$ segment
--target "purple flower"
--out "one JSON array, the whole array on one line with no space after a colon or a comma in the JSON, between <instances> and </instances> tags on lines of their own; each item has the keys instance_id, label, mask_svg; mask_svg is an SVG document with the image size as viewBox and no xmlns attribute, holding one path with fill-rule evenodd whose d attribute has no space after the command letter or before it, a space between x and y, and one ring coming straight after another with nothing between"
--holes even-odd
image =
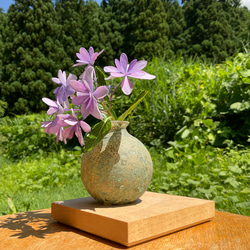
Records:
<instances>
[{"instance_id":1,"label":"purple flower","mask_svg":"<svg viewBox=\"0 0 250 250\"><path fill-rule=\"evenodd\" d=\"M66 76L66 72L64 71L59 70L58 73L58 78L52 78L52 81L56 83L57 84L61 85L60 87L56 88L54 92L59 103L63 105L65 107L69 108L68 96L72 95L76 92L69 86L69 81L72 80L76 80L77 78L75 75L71 74L70 73L67 79Z\"/></svg>"},{"instance_id":2,"label":"purple flower","mask_svg":"<svg viewBox=\"0 0 250 250\"><path fill-rule=\"evenodd\" d=\"M115 63L116 67L112 66L108 66L104 67L104 71L110 73L110 77L106 80L113 78L120 77L124 77L121 83L120 82L121 88L124 94L128 95L132 92L133 88L133 84L132 83L129 79L128 77L136 78L141 79L153 79L156 77L153 75L149 74L141 70L147 65L147 61L144 60L138 61L135 58L129 65L128 63L128 59L126 53L122 53L120 57L120 61L117 59L115 59Z\"/></svg>"},{"instance_id":3,"label":"purple flower","mask_svg":"<svg viewBox=\"0 0 250 250\"><path fill-rule=\"evenodd\" d=\"M91 127L85 122L82 120L80 122L72 109L72 116L68 114L58 114L59 120L57 123L58 125L62 127L69 126L63 132L63 138L65 139L67 138L72 139L72 138L74 134L77 136L78 140L82 147L84 144L84 142L82 133L81 128L82 128L84 132L89 132L91 129Z\"/></svg>"},{"instance_id":4,"label":"purple flower","mask_svg":"<svg viewBox=\"0 0 250 250\"><path fill-rule=\"evenodd\" d=\"M98 105L97 100L100 99L104 98L108 93L109 92L107 87L105 86L99 86L94 92L93 77L93 71L94 71L93 67L87 67L85 70L84 74L82 76L82 82L74 80L70 81L70 86L77 92L77 96L76 96L72 99L72 103L75 105L82 105L81 108L81 113L84 120L88 115L92 115L98 119L103 119L102 115L98 107Z\"/></svg>"},{"instance_id":5,"label":"purple flower","mask_svg":"<svg viewBox=\"0 0 250 250\"><path fill-rule=\"evenodd\" d=\"M42 126L40 126L45 128L44 131L49 134L56 134L56 143L58 143L58 141L63 141L66 145L66 138L63 138L63 127L62 127L59 125L58 124L59 119L57 115L52 121L48 121L42 122Z\"/></svg>"},{"instance_id":6,"label":"purple flower","mask_svg":"<svg viewBox=\"0 0 250 250\"><path fill-rule=\"evenodd\" d=\"M58 143L59 140L64 142L66 145L66 139L64 139L62 135L63 133L63 128L57 124L57 123L59 119L57 115L56 116L53 120L49 121L42 122L42 126L40 126L45 128L44 131L49 134L56 134L57 137L56 142ZM51 117L55 114L62 114L64 110L63 109L59 103L48 98L42 98L42 101L48 105L49 107L49 108L47 112L48 115L51 115Z\"/></svg>"},{"instance_id":7,"label":"purple flower","mask_svg":"<svg viewBox=\"0 0 250 250\"><path fill-rule=\"evenodd\" d=\"M54 101L48 98L42 98L42 101L49 106L49 108L47 112L48 115L52 115L53 116L56 112L57 114L57 112L61 114L63 113L63 109L59 103L59 102Z\"/></svg>"},{"instance_id":8,"label":"purple flower","mask_svg":"<svg viewBox=\"0 0 250 250\"><path fill-rule=\"evenodd\" d=\"M94 63L97 58L104 50L100 51L99 53L94 51L93 47L89 47L89 53L85 48L81 47L79 51L81 53L76 53L76 54L79 59L80 60L75 60L79 63L73 65L73 67L81 65L92 65L92 67Z\"/></svg>"}]
</instances>

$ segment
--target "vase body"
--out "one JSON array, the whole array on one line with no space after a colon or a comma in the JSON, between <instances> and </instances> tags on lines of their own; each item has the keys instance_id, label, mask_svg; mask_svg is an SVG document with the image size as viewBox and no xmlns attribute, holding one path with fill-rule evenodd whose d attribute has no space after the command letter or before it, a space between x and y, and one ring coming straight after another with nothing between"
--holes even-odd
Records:
<instances>
[{"instance_id":1,"label":"vase body","mask_svg":"<svg viewBox=\"0 0 250 250\"><path fill-rule=\"evenodd\" d=\"M128 133L126 129L129 123L124 121L113 121L109 132L100 143L95 146L92 150L83 155L81 167L81 175L84 186L93 198L105 204L127 204L135 201L146 191L151 182L153 167L151 156L145 146L137 139Z\"/></svg>"}]
</instances>

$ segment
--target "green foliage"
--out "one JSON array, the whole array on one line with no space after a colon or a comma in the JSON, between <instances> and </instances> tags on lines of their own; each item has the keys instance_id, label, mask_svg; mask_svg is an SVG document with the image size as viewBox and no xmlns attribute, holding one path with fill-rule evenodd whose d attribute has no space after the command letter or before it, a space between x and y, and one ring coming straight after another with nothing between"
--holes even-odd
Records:
<instances>
[{"instance_id":1,"label":"green foliage","mask_svg":"<svg viewBox=\"0 0 250 250\"><path fill-rule=\"evenodd\" d=\"M5 45L4 47L3 37L5 32L6 22L6 14L2 13L3 9L0 8L0 87L1 85L2 71L3 63L2 58L4 50Z\"/></svg>"},{"instance_id":2,"label":"green foliage","mask_svg":"<svg viewBox=\"0 0 250 250\"><path fill-rule=\"evenodd\" d=\"M186 23L185 33L184 31L181 36L185 38L187 42L185 45L186 55L197 55L203 59L208 58L212 59L212 61L221 62L230 56L234 55L241 50L241 46L242 40L249 39L246 34L249 33L249 28L248 24L250 16L249 10L239 7L239 4L231 4L230 1L219 1L213 0L209 1L191 0L184 1L183 7Z\"/></svg>"},{"instance_id":3,"label":"green foliage","mask_svg":"<svg viewBox=\"0 0 250 250\"><path fill-rule=\"evenodd\" d=\"M136 58L144 58L148 60L154 57L164 56L165 54L166 58L172 58L173 54L168 43L168 38L169 28L167 22L167 16L163 4L161 0L153 0L149 1L145 0L134 0L134 10L131 16L130 24L133 28L131 38L133 43L131 46L131 55Z\"/></svg>"},{"instance_id":4,"label":"green foliage","mask_svg":"<svg viewBox=\"0 0 250 250\"><path fill-rule=\"evenodd\" d=\"M130 57L131 51L133 49L134 45L131 38L132 33L134 29L130 24L131 20L131 16L133 12L134 6L133 2L129 0L125 0L115 1L102 1L101 8L102 9L100 19L101 19L100 32L100 37L103 42L103 48L107 48L107 52L108 53L104 52L105 59L103 56L104 61L109 56L109 60L106 60L105 65L106 66L108 62L112 63L114 62L114 58L118 58L122 52L127 53ZM111 55L110 50L112 53Z\"/></svg>"},{"instance_id":5,"label":"green foliage","mask_svg":"<svg viewBox=\"0 0 250 250\"><path fill-rule=\"evenodd\" d=\"M167 23L169 27L169 32L168 36L170 48L176 54L181 54L183 55L187 52L183 49L187 46L186 45L187 34L183 34L185 30L186 26L186 22L183 9L179 4L177 0L170 0L166 1L162 1L166 12L167 18Z\"/></svg>"},{"instance_id":6,"label":"green foliage","mask_svg":"<svg viewBox=\"0 0 250 250\"><path fill-rule=\"evenodd\" d=\"M145 97L148 93L148 91L144 91L146 90L142 91L138 97L137 98L134 104L129 107L125 112L118 117L119 122L120 121L124 121L128 115L130 115L133 111L140 103Z\"/></svg>"},{"instance_id":7,"label":"green foliage","mask_svg":"<svg viewBox=\"0 0 250 250\"><path fill-rule=\"evenodd\" d=\"M93 148L99 143L110 130L111 129L111 125L110 118L106 118L106 119L101 121L93 126L90 132L86 134L85 135L84 139L85 143L85 148L84 146L85 152L91 151L90 150Z\"/></svg>"},{"instance_id":8,"label":"green foliage","mask_svg":"<svg viewBox=\"0 0 250 250\"><path fill-rule=\"evenodd\" d=\"M124 51L130 59L137 58L151 59L155 57L173 58L180 55L186 58L197 56L203 60L220 63L228 58L243 50L243 45L249 44L250 13L247 8L240 7L240 1L225 0L221 1L211 0L212 1L185 0L182 6L175 0L162 1L158 0L123 0L119 1L109 0L104 0L100 6L94 1L72 0L58 0L54 1L48 0L26 1L16 0L10 7L6 14L0 10L0 99L8 104L4 115L23 114L38 112L46 108L41 98L45 96L51 97L56 85L51 81L51 77L56 77L59 69L79 75L82 67L71 68L76 59L76 54L80 48L93 46L96 51L104 50L102 57L98 58L99 65L104 66L111 64Z\"/></svg>"},{"instance_id":9,"label":"green foliage","mask_svg":"<svg viewBox=\"0 0 250 250\"><path fill-rule=\"evenodd\" d=\"M82 184L80 175L81 151L74 151L68 152L64 150L60 150L58 153L54 153L47 157L42 157L38 158L35 154L30 154L30 159L27 161L22 161L15 163L5 161L0 165L1 172L0 181L1 179L0 188L0 214L20 212L50 207L52 201L79 198L88 195ZM33 155L37 159L32 159Z\"/></svg>"},{"instance_id":10,"label":"green foliage","mask_svg":"<svg viewBox=\"0 0 250 250\"><path fill-rule=\"evenodd\" d=\"M214 137L214 140L210 140L211 145L218 146L223 146L226 140L230 140L235 144L241 144L248 145L249 125L249 97L249 54L239 54L239 55L223 64L213 65L204 64L199 60L191 60L187 62L181 59L170 61L167 63L160 59L156 59L147 66L147 72L157 75L155 81L134 81L134 92L129 100L122 99L123 105L131 105L135 99L136 94L142 89L148 90L148 94L142 103L129 118L131 124L129 128L131 133L148 145L152 145L157 147L168 146L168 141L172 141L177 131L185 126L189 127L198 125L204 128L211 119L210 135Z\"/></svg>"},{"instance_id":11,"label":"green foliage","mask_svg":"<svg viewBox=\"0 0 250 250\"><path fill-rule=\"evenodd\" d=\"M151 191L198 198L213 200L215 201L216 209L229 212L246 215L250 216L249 204L250 198L249 185L250 181L249 177L250 171L250 151L243 149L241 150L236 148L228 149L220 149L205 145L209 137L204 134L197 131L189 131L189 136L187 136L187 131L183 130L176 136L175 141L171 143L172 147L161 151L159 155L155 150L151 150L151 154L154 162L154 171L153 180L150 187Z\"/></svg>"},{"instance_id":12,"label":"green foliage","mask_svg":"<svg viewBox=\"0 0 250 250\"><path fill-rule=\"evenodd\" d=\"M142 88L149 92L129 117L130 122L129 131L149 146L154 164L154 172L152 182L149 189L151 191L214 200L217 209L240 214L249 215L250 192L249 188L250 180L250 151L248 146L249 130L249 69L250 61L249 54L245 53L228 60L224 64L212 65L205 64L198 60L191 60L186 62L182 59L166 62L155 58L147 67L146 71L157 76L154 81L141 81L133 80L134 89L130 97L125 96L119 97L115 95L117 113L122 113L135 102ZM73 151L67 151L60 145L56 149L55 137L44 133L40 126L41 121L46 120L45 113L41 115L20 116L13 118L3 117L0 121L0 149L2 153L0 159L1 176L0 181L1 198L0 213L8 213L36 209L48 206L50 204L29 197L33 196L46 197L45 200L52 201L59 199L81 197L87 194L80 184L80 161L82 149L75 146ZM99 134L94 134L95 141Z\"/></svg>"},{"instance_id":13,"label":"green foliage","mask_svg":"<svg viewBox=\"0 0 250 250\"><path fill-rule=\"evenodd\" d=\"M41 122L47 120L47 114L36 115L32 114L34 115L17 116L14 118L5 117L0 119L0 151L3 156L9 159L17 161L26 159L28 156L33 155L37 157L41 156L45 156L49 152L54 151L58 151L62 146L56 144L54 135L44 133L44 129L41 126Z\"/></svg>"},{"instance_id":14,"label":"green foliage","mask_svg":"<svg viewBox=\"0 0 250 250\"><path fill-rule=\"evenodd\" d=\"M5 113L5 109L6 110L8 106L7 102L5 102L1 100L0 101L0 117L3 117Z\"/></svg>"},{"instance_id":15,"label":"green foliage","mask_svg":"<svg viewBox=\"0 0 250 250\"><path fill-rule=\"evenodd\" d=\"M55 88L51 80L52 76L56 76L59 68L63 68L64 64L65 52L59 40L58 41L60 28L54 21L55 11L50 0L24 1L16 0L14 4L10 6L7 16L7 22L3 39L5 46L2 59L3 63L3 69L0 84L0 98L8 103L8 113L22 114L41 110L44 105L40 99Z\"/></svg>"}]
</instances>

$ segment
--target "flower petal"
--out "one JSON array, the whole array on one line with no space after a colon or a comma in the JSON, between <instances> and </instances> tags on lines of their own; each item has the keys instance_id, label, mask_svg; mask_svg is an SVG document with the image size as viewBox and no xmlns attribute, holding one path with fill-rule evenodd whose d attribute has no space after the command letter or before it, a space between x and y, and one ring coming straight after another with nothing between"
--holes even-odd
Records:
<instances>
[{"instance_id":1,"label":"flower petal","mask_svg":"<svg viewBox=\"0 0 250 250\"><path fill-rule=\"evenodd\" d=\"M77 80L77 76L73 74L70 73L67 79L67 84L68 84L70 80Z\"/></svg>"},{"instance_id":2,"label":"flower petal","mask_svg":"<svg viewBox=\"0 0 250 250\"><path fill-rule=\"evenodd\" d=\"M126 54L124 53L122 53L120 57L120 65L122 69L123 74L124 73L127 72L128 62L128 58Z\"/></svg>"},{"instance_id":3,"label":"flower petal","mask_svg":"<svg viewBox=\"0 0 250 250\"><path fill-rule=\"evenodd\" d=\"M92 93L94 88L93 81L94 68L91 66L87 66L89 67L86 67L84 72L81 76L83 80L84 81L86 81L87 83L87 84L84 82L84 83L87 88L91 90Z\"/></svg>"},{"instance_id":4,"label":"flower petal","mask_svg":"<svg viewBox=\"0 0 250 250\"><path fill-rule=\"evenodd\" d=\"M147 79L149 80L157 78L155 76L143 71L136 71L136 72L129 74L129 76L134 78L141 79Z\"/></svg>"},{"instance_id":5,"label":"flower petal","mask_svg":"<svg viewBox=\"0 0 250 250\"><path fill-rule=\"evenodd\" d=\"M59 69L58 76L58 77L62 85L66 85L66 73L64 70L63 72L60 70Z\"/></svg>"},{"instance_id":6,"label":"flower petal","mask_svg":"<svg viewBox=\"0 0 250 250\"><path fill-rule=\"evenodd\" d=\"M56 94L56 98L59 103L62 104L63 101L66 101L62 99L64 99L64 91L63 87L59 87L53 92Z\"/></svg>"},{"instance_id":7,"label":"flower petal","mask_svg":"<svg viewBox=\"0 0 250 250\"><path fill-rule=\"evenodd\" d=\"M79 59L84 62L86 62L87 65L89 62L90 56L89 58L89 53L85 48L81 47L79 51L79 52L81 52L76 54Z\"/></svg>"},{"instance_id":8,"label":"flower petal","mask_svg":"<svg viewBox=\"0 0 250 250\"><path fill-rule=\"evenodd\" d=\"M53 82L57 84L61 84L61 81L57 78L53 77L52 80Z\"/></svg>"},{"instance_id":9,"label":"flower petal","mask_svg":"<svg viewBox=\"0 0 250 250\"><path fill-rule=\"evenodd\" d=\"M81 108L81 112L83 119L85 119L90 115L90 111L86 109L84 105L82 105Z\"/></svg>"},{"instance_id":10,"label":"flower petal","mask_svg":"<svg viewBox=\"0 0 250 250\"><path fill-rule=\"evenodd\" d=\"M72 139L73 135L74 135L75 127L73 126L69 126L71 127L67 127L63 132L63 137L66 138Z\"/></svg>"},{"instance_id":11,"label":"flower petal","mask_svg":"<svg viewBox=\"0 0 250 250\"><path fill-rule=\"evenodd\" d=\"M50 99L45 97L46 98L42 98L42 101L49 106L53 107L57 107L58 109L58 104L54 101Z\"/></svg>"},{"instance_id":12,"label":"flower petal","mask_svg":"<svg viewBox=\"0 0 250 250\"><path fill-rule=\"evenodd\" d=\"M86 132L86 133L91 131L91 127L85 122L84 121L80 121L80 125L84 132Z\"/></svg>"},{"instance_id":13,"label":"flower petal","mask_svg":"<svg viewBox=\"0 0 250 250\"><path fill-rule=\"evenodd\" d=\"M84 141L81 129L78 125L75 129L75 135L76 135L81 146L85 145L84 144Z\"/></svg>"},{"instance_id":14,"label":"flower petal","mask_svg":"<svg viewBox=\"0 0 250 250\"><path fill-rule=\"evenodd\" d=\"M107 94L108 96L109 91L107 87L105 86L100 86L95 90L96 91L92 94L98 99L104 98Z\"/></svg>"},{"instance_id":15,"label":"flower petal","mask_svg":"<svg viewBox=\"0 0 250 250\"><path fill-rule=\"evenodd\" d=\"M105 66L104 69L105 72L113 72L120 73L121 72L117 67L111 66Z\"/></svg>"},{"instance_id":16,"label":"flower petal","mask_svg":"<svg viewBox=\"0 0 250 250\"><path fill-rule=\"evenodd\" d=\"M93 106L93 112L92 110L91 115L98 119L102 120L103 118L103 117L97 105Z\"/></svg>"},{"instance_id":17,"label":"flower petal","mask_svg":"<svg viewBox=\"0 0 250 250\"><path fill-rule=\"evenodd\" d=\"M87 62L82 62L79 60L77 60L77 62L79 61L79 63L77 63L73 65L71 66L74 67L88 64Z\"/></svg>"},{"instance_id":18,"label":"flower petal","mask_svg":"<svg viewBox=\"0 0 250 250\"><path fill-rule=\"evenodd\" d=\"M89 57L90 57L94 54L94 50L92 46L90 47L89 48Z\"/></svg>"},{"instance_id":19,"label":"flower petal","mask_svg":"<svg viewBox=\"0 0 250 250\"><path fill-rule=\"evenodd\" d=\"M121 83L121 88L124 94L128 95L132 92L133 88L133 85L131 81L129 80L127 76L126 75Z\"/></svg>"},{"instance_id":20,"label":"flower petal","mask_svg":"<svg viewBox=\"0 0 250 250\"><path fill-rule=\"evenodd\" d=\"M136 59L132 61L129 67L128 72L130 73L134 73L134 72L142 70L145 66L146 68L147 62L148 61L143 60L139 61L135 61Z\"/></svg>"},{"instance_id":21,"label":"flower petal","mask_svg":"<svg viewBox=\"0 0 250 250\"><path fill-rule=\"evenodd\" d=\"M75 80L71 80L70 82L69 80L69 86L73 89L78 92L84 92L88 91L85 85L80 82Z\"/></svg>"},{"instance_id":22,"label":"flower petal","mask_svg":"<svg viewBox=\"0 0 250 250\"><path fill-rule=\"evenodd\" d=\"M59 143L57 142L62 141L66 144L67 142L65 138L63 138L63 130L64 132L63 128L60 128L58 132L57 133L57 137L56 142Z\"/></svg>"},{"instance_id":23,"label":"flower petal","mask_svg":"<svg viewBox=\"0 0 250 250\"><path fill-rule=\"evenodd\" d=\"M58 108L52 107L50 107L47 112L48 115L52 115L55 114L58 110Z\"/></svg>"},{"instance_id":24,"label":"flower petal","mask_svg":"<svg viewBox=\"0 0 250 250\"><path fill-rule=\"evenodd\" d=\"M81 95L77 96L75 96L72 98L72 102L73 104L78 106L79 105L84 104L87 98L85 97L87 96Z\"/></svg>"},{"instance_id":25,"label":"flower petal","mask_svg":"<svg viewBox=\"0 0 250 250\"><path fill-rule=\"evenodd\" d=\"M113 78L118 77L124 77L124 74L123 73L119 73L114 72L110 73Z\"/></svg>"},{"instance_id":26,"label":"flower petal","mask_svg":"<svg viewBox=\"0 0 250 250\"><path fill-rule=\"evenodd\" d=\"M118 72L121 72L126 73L123 71L123 67L122 69L121 64L119 60L117 59L115 59L115 63L116 67L118 70Z\"/></svg>"}]
</instances>

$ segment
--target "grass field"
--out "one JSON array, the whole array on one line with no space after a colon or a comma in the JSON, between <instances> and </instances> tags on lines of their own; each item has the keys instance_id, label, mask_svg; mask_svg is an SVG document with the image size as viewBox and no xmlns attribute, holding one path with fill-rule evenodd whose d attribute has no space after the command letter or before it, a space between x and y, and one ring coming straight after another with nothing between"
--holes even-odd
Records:
<instances>
[{"instance_id":1,"label":"grass field","mask_svg":"<svg viewBox=\"0 0 250 250\"><path fill-rule=\"evenodd\" d=\"M216 204L216 209L250 216L250 190L248 185L249 180L248 170L249 171L250 152L247 151L241 152L241 160L238 159L239 155L238 152L230 152L231 158L227 157L224 153L218 152L215 154L207 152L206 159L208 166L198 165L190 166L190 164L185 164L185 160L179 161L175 163L168 160L172 157L170 149L164 153L159 153L153 147L150 150L154 165L154 172L152 182L149 188L149 191L214 200ZM80 157L68 152L61 152L58 155L54 154L48 157L24 162L12 163L14 162L5 162L2 157L1 162L0 191L0 214L5 214L47 208L51 206L51 202L84 197L89 196L82 183L80 175ZM238 167L233 167L233 161L238 161ZM64 161L61 157L70 159L68 163Z\"/></svg>"}]
</instances>

